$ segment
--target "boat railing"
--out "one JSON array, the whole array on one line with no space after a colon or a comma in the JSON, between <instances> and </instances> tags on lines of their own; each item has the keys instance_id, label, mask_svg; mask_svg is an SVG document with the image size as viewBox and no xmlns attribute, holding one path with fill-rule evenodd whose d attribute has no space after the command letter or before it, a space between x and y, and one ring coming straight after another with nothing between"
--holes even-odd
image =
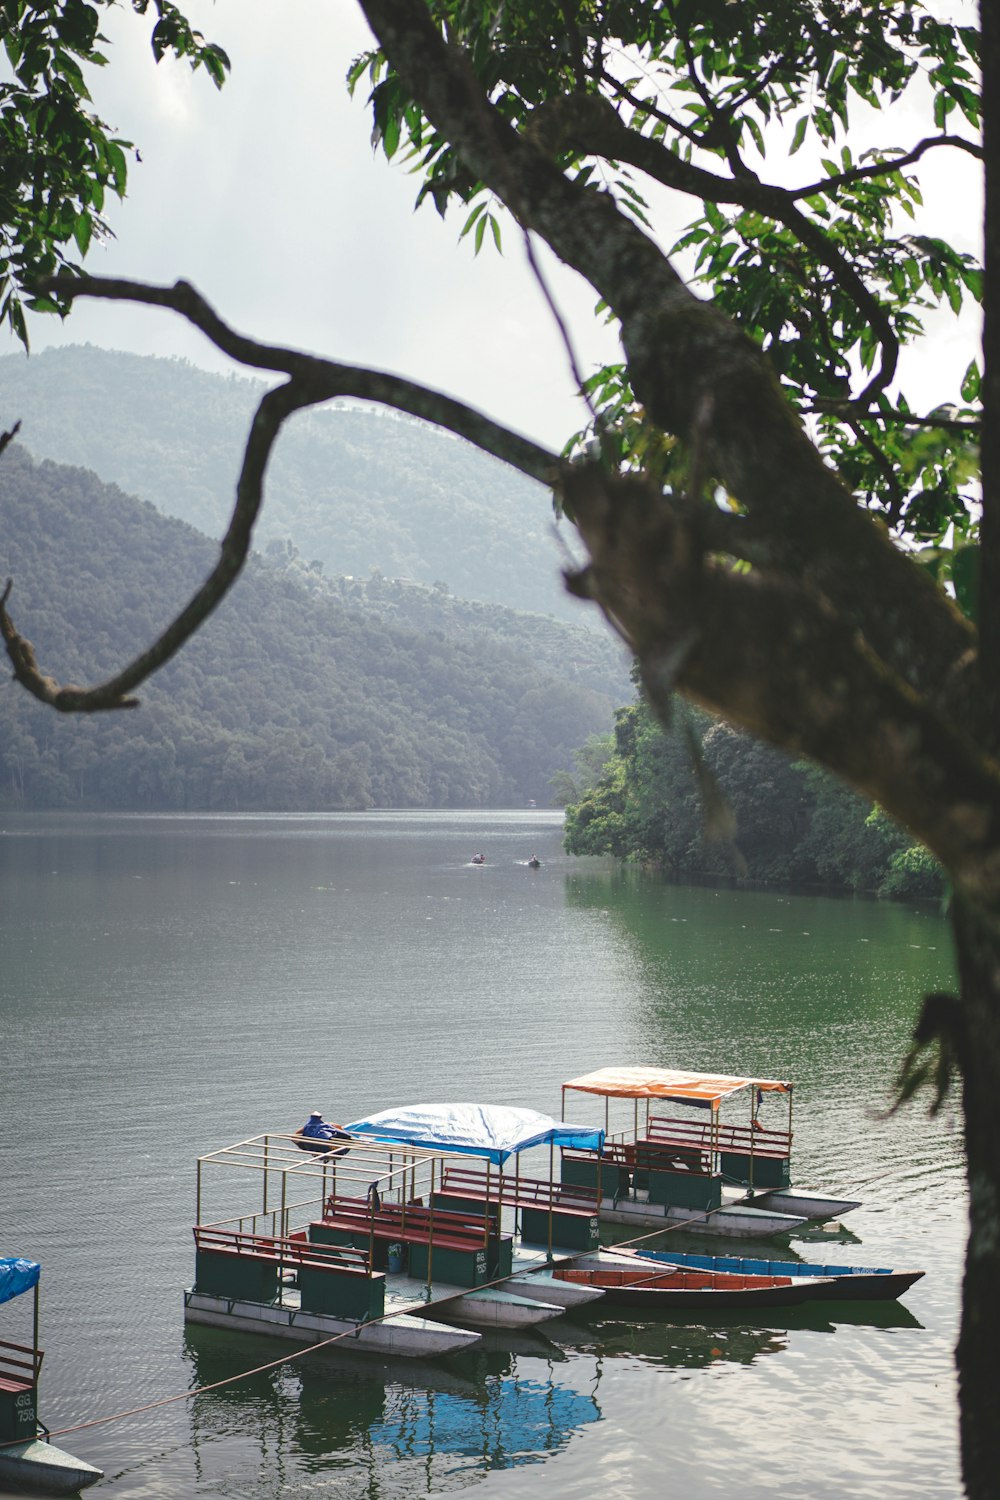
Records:
<instances>
[{"instance_id":1,"label":"boat railing","mask_svg":"<svg viewBox=\"0 0 1000 1500\"><path fill-rule=\"evenodd\" d=\"M305 1267L321 1270L371 1274L370 1256L366 1250L311 1242L303 1238L290 1238L240 1232L213 1225L198 1225L193 1230L197 1251L238 1256L259 1260L276 1261L280 1268L295 1270Z\"/></svg>"},{"instance_id":2,"label":"boat railing","mask_svg":"<svg viewBox=\"0 0 1000 1500\"><path fill-rule=\"evenodd\" d=\"M444 1170L441 1182L441 1193L496 1203L517 1208L528 1207L593 1213L597 1211L600 1196L595 1188L560 1183L547 1179L503 1176L449 1165Z\"/></svg>"},{"instance_id":3,"label":"boat railing","mask_svg":"<svg viewBox=\"0 0 1000 1500\"><path fill-rule=\"evenodd\" d=\"M786 1158L790 1155L792 1136L791 1132L779 1129L771 1130L755 1124L751 1127L746 1126L675 1119L663 1117L651 1117L648 1122L646 1140L655 1144L697 1149L716 1153L727 1152L750 1156Z\"/></svg>"},{"instance_id":4,"label":"boat railing","mask_svg":"<svg viewBox=\"0 0 1000 1500\"><path fill-rule=\"evenodd\" d=\"M33 1385L37 1382L43 1359L44 1351L5 1340L0 1340L0 1379Z\"/></svg>"},{"instance_id":5,"label":"boat railing","mask_svg":"<svg viewBox=\"0 0 1000 1500\"><path fill-rule=\"evenodd\" d=\"M304 1228L322 1213L323 1197L314 1196L294 1203L219 1220L213 1220L210 1227L216 1229L234 1229L242 1234L261 1235L286 1239L297 1229Z\"/></svg>"}]
</instances>

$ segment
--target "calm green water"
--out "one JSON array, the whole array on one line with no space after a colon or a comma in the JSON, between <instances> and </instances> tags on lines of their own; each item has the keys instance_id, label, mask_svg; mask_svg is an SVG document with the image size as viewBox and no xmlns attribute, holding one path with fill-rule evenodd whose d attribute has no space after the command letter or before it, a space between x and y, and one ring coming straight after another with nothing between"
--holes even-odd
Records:
<instances>
[{"instance_id":1,"label":"calm green water","mask_svg":"<svg viewBox=\"0 0 1000 1500\"><path fill-rule=\"evenodd\" d=\"M677 889L565 858L556 815L427 813L310 817L0 818L1 1247L43 1262L43 1417L53 1430L138 1406L258 1365L284 1349L266 1340L182 1326L182 1291L192 1277L195 1155L263 1131L295 1128L314 1107L341 1121L400 1102L474 1098L559 1112L562 1081L608 1063L649 1063L794 1078L797 1183L863 1196L847 1241L826 1245L827 1258L926 1268L928 1275L889 1309L780 1313L764 1328L731 1321L551 1324L551 1335L493 1340L473 1354L419 1367L319 1355L222 1390L62 1438L64 1446L107 1470L96 1496L419 1497L475 1489L479 1497L592 1496L829 1500L958 1495L953 1364L965 1222L961 1143L954 1122L913 1110L879 1119L922 992L952 982L947 930L937 911L763 893ZM795 1240L791 1249L815 1259L818 1245ZM588 1118L587 1102L575 1095L573 1118Z\"/></svg>"}]
</instances>

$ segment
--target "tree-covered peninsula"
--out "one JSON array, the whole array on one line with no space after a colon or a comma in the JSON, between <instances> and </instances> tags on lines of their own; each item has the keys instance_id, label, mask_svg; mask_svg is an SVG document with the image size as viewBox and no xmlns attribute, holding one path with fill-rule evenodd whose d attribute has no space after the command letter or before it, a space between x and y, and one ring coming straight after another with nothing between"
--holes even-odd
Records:
<instances>
[{"instance_id":1,"label":"tree-covered peninsula","mask_svg":"<svg viewBox=\"0 0 1000 1500\"><path fill-rule=\"evenodd\" d=\"M567 801L565 847L574 855L602 855L652 865L676 880L740 880L903 897L941 896L944 890L943 873L924 848L914 843L872 803L812 764L794 758L706 714L679 704L671 723L665 730L641 695L635 703L617 711L614 737L606 740L599 761L595 739L576 755L577 777L559 774L552 785Z\"/></svg>"}]
</instances>

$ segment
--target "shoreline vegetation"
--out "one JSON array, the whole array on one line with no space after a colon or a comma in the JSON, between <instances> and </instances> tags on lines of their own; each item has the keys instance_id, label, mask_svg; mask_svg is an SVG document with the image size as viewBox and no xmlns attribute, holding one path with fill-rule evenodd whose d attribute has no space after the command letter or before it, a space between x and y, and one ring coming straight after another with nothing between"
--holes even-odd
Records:
<instances>
[{"instance_id":1,"label":"shoreline vegetation","mask_svg":"<svg viewBox=\"0 0 1000 1500\"><path fill-rule=\"evenodd\" d=\"M614 736L592 737L575 757L574 773L562 773L553 781L557 797L566 805L564 848L572 855L609 856L625 865L641 866L679 884L727 883L740 888L766 887L833 895L850 894L895 899L941 899L947 890L941 867L878 808L820 769L769 747L705 713L679 705L670 730L661 729L643 697L617 712Z\"/></svg>"}]
</instances>

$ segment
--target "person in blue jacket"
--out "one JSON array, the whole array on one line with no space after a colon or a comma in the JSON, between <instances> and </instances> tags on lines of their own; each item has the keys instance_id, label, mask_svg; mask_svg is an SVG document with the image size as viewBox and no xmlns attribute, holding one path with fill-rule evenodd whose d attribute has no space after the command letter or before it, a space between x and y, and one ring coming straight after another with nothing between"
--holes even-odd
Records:
<instances>
[{"instance_id":1,"label":"person in blue jacket","mask_svg":"<svg viewBox=\"0 0 1000 1500\"><path fill-rule=\"evenodd\" d=\"M315 1111L310 1114L308 1121L296 1132L300 1148L311 1151L326 1152L333 1150L343 1150L347 1147L334 1148L331 1143L337 1140L349 1141L351 1137L338 1125L324 1121L321 1112Z\"/></svg>"}]
</instances>

